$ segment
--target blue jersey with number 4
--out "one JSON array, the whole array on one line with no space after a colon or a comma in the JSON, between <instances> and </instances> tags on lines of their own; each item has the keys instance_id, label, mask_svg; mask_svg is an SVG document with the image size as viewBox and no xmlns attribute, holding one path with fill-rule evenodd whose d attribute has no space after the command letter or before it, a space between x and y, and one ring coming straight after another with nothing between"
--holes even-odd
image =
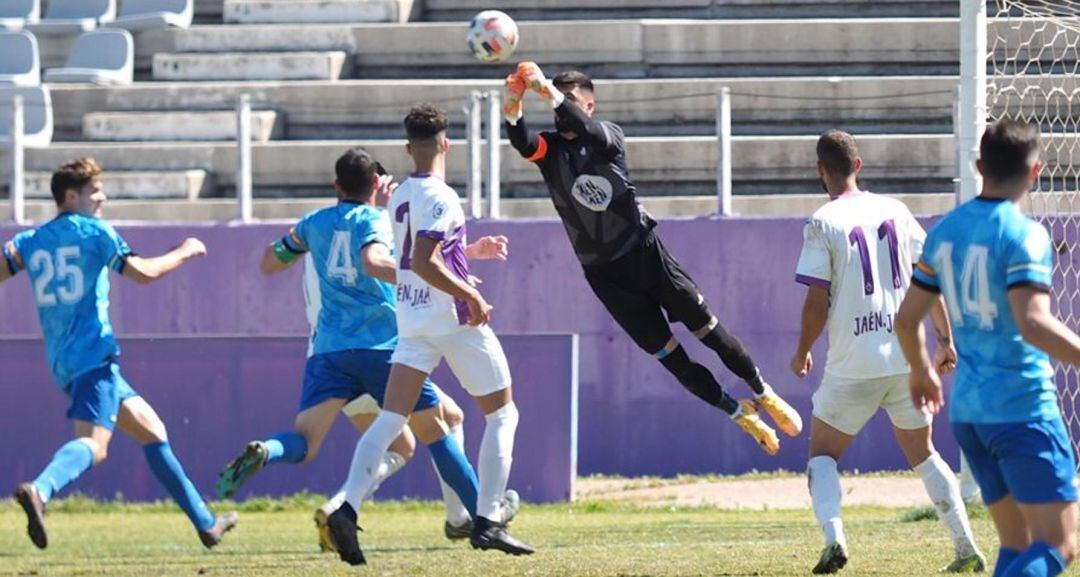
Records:
<instances>
[{"instance_id":1,"label":"blue jersey with number 4","mask_svg":"<svg viewBox=\"0 0 1080 577\"><path fill-rule=\"evenodd\" d=\"M921 260L916 268L913 281L923 288L944 294L953 328L959 359L950 402L950 417L953 422L982 423L1028 422L1055 418L1060 415L1050 360L1046 353L1024 341L1014 319L1008 297L1009 289L1026 286L1049 292L1052 285L1053 250L1049 235L1043 226L1022 214L1015 203L979 198L962 205L945 217L929 234Z\"/></svg>"},{"instance_id":2,"label":"blue jersey with number 4","mask_svg":"<svg viewBox=\"0 0 1080 577\"><path fill-rule=\"evenodd\" d=\"M65 387L77 376L99 366L120 354L109 318L109 270L122 271L125 259L132 251L113 227L100 219L69 213L63 213L38 229L21 232L4 246L4 255L11 270L17 272L26 268L29 274L43 332L50 369L60 386Z\"/></svg>"},{"instance_id":3,"label":"blue jersey with number 4","mask_svg":"<svg viewBox=\"0 0 1080 577\"><path fill-rule=\"evenodd\" d=\"M319 310L313 338L312 354L321 354L350 349L393 350L398 342L393 286L370 276L364 272L361 260L362 249L373 243L382 243L392 250L393 242L389 219L384 212L371 206L342 201L337 205L312 212L305 216L283 240L288 249L298 253L310 252L318 281Z\"/></svg>"}]
</instances>

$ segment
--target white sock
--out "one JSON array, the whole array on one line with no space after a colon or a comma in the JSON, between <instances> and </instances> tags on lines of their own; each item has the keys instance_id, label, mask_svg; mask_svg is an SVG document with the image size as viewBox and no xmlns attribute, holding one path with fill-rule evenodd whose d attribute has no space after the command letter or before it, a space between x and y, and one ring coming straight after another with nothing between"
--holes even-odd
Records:
<instances>
[{"instance_id":1,"label":"white sock","mask_svg":"<svg viewBox=\"0 0 1080 577\"><path fill-rule=\"evenodd\" d=\"M393 440L401 433L407 423L407 417L387 410L382 410L371 426L362 436L355 449L348 476L345 484L346 500L357 512L363 499L377 483L377 475L384 456Z\"/></svg>"},{"instance_id":2,"label":"white sock","mask_svg":"<svg viewBox=\"0 0 1080 577\"><path fill-rule=\"evenodd\" d=\"M406 459L398 453L390 450L387 450L382 459L375 474L374 484L370 490L364 497L364 499L369 499L374 495L385 480L398 471L407 463Z\"/></svg>"},{"instance_id":3,"label":"white sock","mask_svg":"<svg viewBox=\"0 0 1080 577\"><path fill-rule=\"evenodd\" d=\"M957 557L966 557L976 553L977 549L966 510L955 475L946 462L935 452L925 461L913 468L920 474L928 495L933 503L939 517L951 532Z\"/></svg>"},{"instance_id":4,"label":"white sock","mask_svg":"<svg viewBox=\"0 0 1080 577\"><path fill-rule=\"evenodd\" d=\"M515 433L519 420L519 414L515 404L511 402L490 414L486 415L486 426L480 449L478 462L479 490L477 508L477 515L496 522L501 522L501 501L505 493L512 462L512 457Z\"/></svg>"},{"instance_id":5,"label":"white sock","mask_svg":"<svg viewBox=\"0 0 1080 577\"><path fill-rule=\"evenodd\" d=\"M438 468L433 459L432 463L440 483L446 514L446 519L451 525L460 526L472 519L467 509L460 499L456 492L445 482L439 473ZM462 425L459 424L449 430L449 437L453 438L464 449L464 433Z\"/></svg>"},{"instance_id":6,"label":"white sock","mask_svg":"<svg viewBox=\"0 0 1080 577\"><path fill-rule=\"evenodd\" d=\"M972 505L981 502L981 489L971 473L970 466L965 455L961 452L960 475L959 473L960 490L963 501L968 505Z\"/></svg>"},{"instance_id":7,"label":"white sock","mask_svg":"<svg viewBox=\"0 0 1080 577\"><path fill-rule=\"evenodd\" d=\"M846 548L846 543L841 516L841 489L836 461L832 458L827 456L818 456L810 459L808 463L808 470L809 486L815 515L824 532L826 547L837 542Z\"/></svg>"}]
</instances>

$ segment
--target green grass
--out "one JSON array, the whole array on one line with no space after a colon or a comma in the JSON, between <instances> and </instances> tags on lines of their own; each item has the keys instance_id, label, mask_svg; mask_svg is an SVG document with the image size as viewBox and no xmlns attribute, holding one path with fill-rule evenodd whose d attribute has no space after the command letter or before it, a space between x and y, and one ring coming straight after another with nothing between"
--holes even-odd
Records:
<instances>
[{"instance_id":1,"label":"green grass","mask_svg":"<svg viewBox=\"0 0 1080 577\"><path fill-rule=\"evenodd\" d=\"M79 497L53 503L48 519L52 546L46 551L36 551L25 535L23 513L10 501L0 502L0 575L216 576L308 575L433 576L444 577L487 576L807 576L823 544L810 511L739 512L710 509L638 509L597 502L569 505L526 506L514 525L514 533L540 549L533 557L514 558L498 553L473 552L465 543L451 543L442 536L442 507L434 503L385 503L364 506L362 540L370 565L365 568L348 568L335 555L318 553L311 515L321 496L303 495L279 501L256 499L241 505L241 525L213 552L204 551L184 517L169 504L96 503ZM951 560L951 545L944 528L929 515L896 509L852 508L844 512L852 559L844 575L931 576ZM992 529L984 515L976 515L973 522L984 550L992 551Z\"/></svg>"}]
</instances>

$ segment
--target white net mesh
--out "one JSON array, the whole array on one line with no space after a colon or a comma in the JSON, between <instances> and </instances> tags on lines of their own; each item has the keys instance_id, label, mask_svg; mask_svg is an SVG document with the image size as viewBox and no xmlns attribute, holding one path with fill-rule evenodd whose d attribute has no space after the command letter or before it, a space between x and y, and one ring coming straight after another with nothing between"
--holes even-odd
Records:
<instances>
[{"instance_id":1,"label":"white net mesh","mask_svg":"<svg viewBox=\"0 0 1080 577\"><path fill-rule=\"evenodd\" d=\"M1030 213L1044 223L1050 231L1058 251L1052 297L1059 315L1070 328L1080 332L1080 186L1080 11L1080 0L991 0L988 36L988 123L1004 118L1021 119L1041 125L1045 168L1040 182L1029 203ZM1080 448L1080 370L1071 365L1057 364L1056 371L1063 410L1075 447Z\"/></svg>"}]
</instances>

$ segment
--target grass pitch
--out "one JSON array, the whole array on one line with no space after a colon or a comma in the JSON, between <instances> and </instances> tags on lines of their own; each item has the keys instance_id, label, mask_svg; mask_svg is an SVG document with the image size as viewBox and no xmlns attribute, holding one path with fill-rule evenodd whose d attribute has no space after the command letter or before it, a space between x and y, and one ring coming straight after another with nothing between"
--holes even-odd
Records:
<instances>
[{"instance_id":1,"label":"grass pitch","mask_svg":"<svg viewBox=\"0 0 1080 577\"><path fill-rule=\"evenodd\" d=\"M311 514L323 497L301 496L283 501L255 500L242 504L240 526L213 552L204 551L184 516L170 504L102 504L76 498L55 502L49 512L50 548L42 552L34 548L26 536L23 512L12 501L0 501L0 575L214 576L339 575L464 577L469 576L808 576L823 544L811 511L735 511L712 509L635 508L597 502L524 507L513 527L515 534L539 549L532 557L512 558L499 553L472 551L466 543L447 541L442 534L442 506L436 503L367 503L361 517L361 539L370 565L353 569L339 562L336 555L319 553ZM852 560L841 575L932 576L952 559L952 546L944 527L931 516L918 511L855 506L844 511ZM973 523L984 552L996 551L992 528L985 514L974 513ZM227 504L215 504L215 510L224 510Z\"/></svg>"}]
</instances>

